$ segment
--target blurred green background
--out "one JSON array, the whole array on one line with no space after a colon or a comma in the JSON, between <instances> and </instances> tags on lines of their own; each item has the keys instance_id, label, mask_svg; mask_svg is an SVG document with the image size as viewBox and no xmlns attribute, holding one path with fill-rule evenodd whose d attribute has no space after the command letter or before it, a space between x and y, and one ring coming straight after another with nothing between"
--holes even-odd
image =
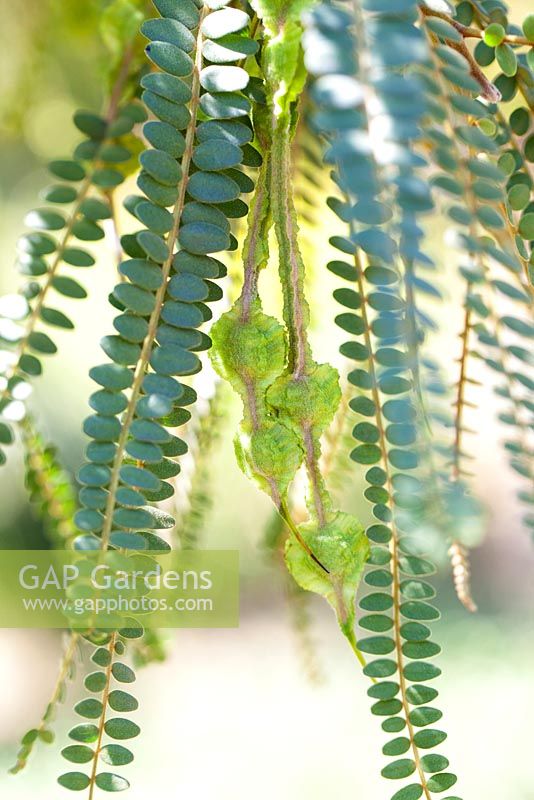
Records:
<instances>
[{"instance_id":1,"label":"blurred green background","mask_svg":"<svg viewBox=\"0 0 534 800\"><path fill-rule=\"evenodd\" d=\"M281 575L268 564L260 546L265 524L271 513L268 501L251 487L235 466L231 441L240 410L231 402L221 444L213 459L214 506L207 520L204 545L240 549L242 568L242 618L239 630L183 631L170 636L171 654L165 665L148 667L138 675L142 737L135 743L136 761L127 771L131 783L130 800L186 796L191 800L268 800L338 800L351 797L382 800L393 790L381 780L383 734L369 713L366 682L338 633L332 616L320 601L311 600L316 661L322 680L314 685L307 679L302 654L292 628ZM486 373L479 369L486 386L475 391L477 436L469 442L475 455L476 489L487 510L487 536L473 554L474 592L481 611L469 617L455 599L445 558L437 578L444 619L437 625L436 638L443 645L441 690L448 740L441 749L461 778L454 793L471 800L534 800L530 763L530 721L534 712L531 665L534 661L533 544L520 526L514 495L516 480L510 473L499 445L502 433L495 421L496 403ZM99 109L104 57L98 34L98 17L106 0L0 0L3 43L0 59L0 292L16 292L19 278L13 268L15 246L25 211L37 205L38 191L48 182L44 166L49 158L67 156L79 138L70 120L76 107ZM54 800L68 793L54 783L63 766L58 753L73 719L69 709L81 690L75 683L57 725L58 747L40 746L28 769L17 777L7 776L21 734L36 721L52 690L60 651L60 636L54 632L0 631L0 796L12 800ZM82 303L61 299L76 323L76 331L57 336L61 356L49 360L36 389L32 407L45 434L58 444L63 462L74 472L80 465L84 444L81 428L90 387L88 368L101 360L97 339L111 330L112 311L105 298L116 281L111 242L100 246L98 265L81 276L90 298ZM11 448L9 466L0 473L0 548L44 546L41 528L32 515L24 488L21 453ZM307 247L314 302L314 344L318 357L331 360L338 347L328 299L336 283L324 266L331 255L326 243L332 218L320 212L317 229ZM459 312L431 310L445 321L444 332L436 342L452 379L460 318ZM363 472L355 465L348 467L343 503L368 519L368 510L361 502ZM449 298L461 297L453 262L447 263L442 285ZM442 228L437 221L430 228L430 251L442 256ZM263 280L269 308L277 308L277 288L268 276ZM514 2L519 14L527 9L527 2Z\"/></svg>"}]
</instances>

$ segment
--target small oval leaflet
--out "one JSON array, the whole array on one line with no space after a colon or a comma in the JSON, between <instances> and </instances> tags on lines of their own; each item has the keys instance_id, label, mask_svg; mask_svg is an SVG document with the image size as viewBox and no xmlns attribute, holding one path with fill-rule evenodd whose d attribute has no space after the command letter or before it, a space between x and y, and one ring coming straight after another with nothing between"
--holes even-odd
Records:
<instances>
[{"instance_id":1,"label":"small oval leaflet","mask_svg":"<svg viewBox=\"0 0 534 800\"><path fill-rule=\"evenodd\" d=\"M113 718L107 720L104 727L107 735L114 739L123 740L133 738L139 735L141 729L135 723L129 720L121 718Z\"/></svg>"}]
</instances>

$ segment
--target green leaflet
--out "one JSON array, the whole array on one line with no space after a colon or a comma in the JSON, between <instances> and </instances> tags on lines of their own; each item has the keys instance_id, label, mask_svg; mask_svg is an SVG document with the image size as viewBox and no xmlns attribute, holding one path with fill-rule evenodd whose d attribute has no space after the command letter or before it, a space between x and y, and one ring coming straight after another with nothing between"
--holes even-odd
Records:
<instances>
[{"instance_id":1,"label":"green leaflet","mask_svg":"<svg viewBox=\"0 0 534 800\"><path fill-rule=\"evenodd\" d=\"M262 490L266 492L278 503L280 498L284 498L290 485L302 461L303 454L296 438L285 425L267 418L256 429L250 432L242 425L235 441L235 450L238 463L244 473L257 482Z\"/></svg>"},{"instance_id":2,"label":"green leaflet","mask_svg":"<svg viewBox=\"0 0 534 800\"><path fill-rule=\"evenodd\" d=\"M354 604L357 591L369 553L369 543L362 526L356 518L340 511L328 515L326 523L319 527L313 522L298 526L303 538L319 561L327 568L328 574L318 566L294 539L288 537L285 553L286 564L294 579L303 589L317 593L325 597L336 613L340 627L347 638L352 639L355 616Z\"/></svg>"},{"instance_id":3,"label":"green leaflet","mask_svg":"<svg viewBox=\"0 0 534 800\"><path fill-rule=\"evenodd\" d=\"M246 396L246 384L249 380L253 381L260 393L265 393L266 389L274 382L285 366L287 348L284 329L276 319L263 313L256 299L246 321L242 321L239 305L224 314L212 329L211 333L214 345L213 356L214 365L223 378L229 381L242 396Z\"/></svg>"},{"instance_id":4,"label":"green leaflet","mask_svg":"<svg viewBox=\"0 0 534 800\"><path fill-rule=\"evenodd\" d=\"M273 382L266 394L266 399L269 406L276 410L277 415L287 419L287 423L298 435L302 435L303 427L310 427L313 431L315 437L319 437L327 428L331 422L339 405L341 394L338 372L328 364L315 365L304 378L297 380L292 375L283 375Z\"/></svg>"}]
</instances>

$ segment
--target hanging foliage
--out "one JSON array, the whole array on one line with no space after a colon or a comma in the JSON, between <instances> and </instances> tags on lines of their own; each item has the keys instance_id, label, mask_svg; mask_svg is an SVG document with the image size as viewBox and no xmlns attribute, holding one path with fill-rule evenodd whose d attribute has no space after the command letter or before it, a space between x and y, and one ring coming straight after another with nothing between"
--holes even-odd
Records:
<instances>
[{"instance_id":1,"label":"hanging foliage","mask_svg":"<svg viewBox=\"0 0 534 800\"><path fill-rule=\"evenodd\" d=\"M169 530L176 548L196 549L211 507L214 444L226 426L224 389L197 405L200 370L214 371L236 394L242 411L234 442L237 465L275 506L266 543L285 573L309 672L317 674L308 632L311 592L328 602L353 653L374 714L385 732L383 777L395 781L392 800L416 800L447 792L458 782L441 747L446 738L435 680L441 674L431 625L441 617L434 585L436 539L451 558L453 583L462 605L475 612L468 550L480 540L485 516L473 489L474 412L486 382L493 384L503 447L516 478L524 525L534 529L532 359L534 272L533 127L534 15L519 23L500 0L452 3L447 0L252 0L153 0L154 11L145 2L115 0L101 13L101 33L109 55L105 112L78 111L73 121L84 137L69 159L57 158L48 167L55 180L25 220L31 230L18 243L17 267L26 279L17 294L0 299L0 463L19 432L26 459L28 488L54 547L131 554L170 551ZM13 772L23 769L36 741L52 742L51 722L79 644L91 648L93 669L83 679L88 695L74 705L81 722L71 729L62 754L72 767L58 778L61 787L94 795L129 788L123 770L135 756L123 742L141 733L128 716L139 704L127 689L136 677L126 658L141 666L166 657L160 633L137 626L72 634L52 700L40 723L24 736ZM32 388L48 355L57 354L53 328L75 328L60 306L61 296L83 300L87 292L73 274L96 263L91 247L104 237L104 222L115 216L120 188L126 179L137 188L123 199L133 230L117 239L119 280L108 299L117 316L100 341L106 360L89 371L94 387L83 429L88 441L77 503L55 447L45 443L32 414ZM330 312L314 298L314 283L324 267L330 274L337 311L325 324L341 336L340 352L319 360L314 327ZM373 520L368 526L339 505L348 492L369 501ZM265 276L279 287L280 314L266 313ZM228 253L241 263L236 292L226 282ZM445 227L445 247L431 246L428 230ZM439 357L447 337L456 357L452 366ZM330 242L314 245L323 230L322 218L329 219ZM460 301L444 287L462 284ZM186 477L179 465L189 448ZM439 319L455 321L441 331Z\"/></svg>"}]
</instances>

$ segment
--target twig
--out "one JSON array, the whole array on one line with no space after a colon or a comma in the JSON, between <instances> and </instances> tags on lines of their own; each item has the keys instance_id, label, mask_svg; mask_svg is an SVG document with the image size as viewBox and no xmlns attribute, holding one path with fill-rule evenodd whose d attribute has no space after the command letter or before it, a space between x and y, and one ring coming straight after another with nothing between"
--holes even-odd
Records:
<instances>
[{"instance_id":1,"label":"twig","mask_svg":"<svg viewBox=\"0 0 534 800\"><path fill-rule=\"evenodd\" d=\"M483 31L474 27L464 25L453 18L444 12L440 12L430 8L422 2L419 6L421 13L425 16L435 17L444 20L457 30L464 38L474 38L483 39ZM524 36L512 35L506 35L502 41L510 44L524 46L532 47L534 43Z\"/></svg>"}]
</instances>

